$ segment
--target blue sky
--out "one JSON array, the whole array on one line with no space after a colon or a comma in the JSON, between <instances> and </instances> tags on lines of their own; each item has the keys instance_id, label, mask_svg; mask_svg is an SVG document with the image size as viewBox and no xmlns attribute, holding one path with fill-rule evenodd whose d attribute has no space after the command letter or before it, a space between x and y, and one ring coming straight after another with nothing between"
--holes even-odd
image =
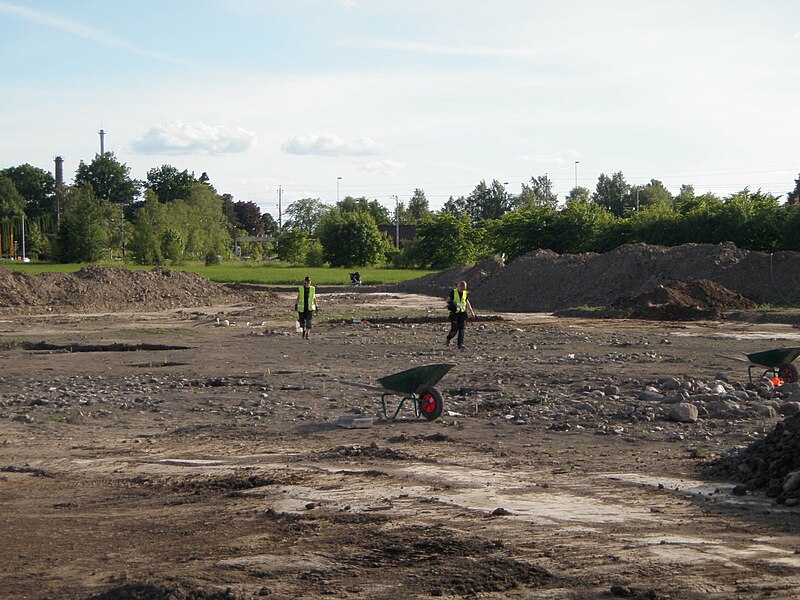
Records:
<instances>
[{"instance_id":1,"label":"blue sky","mask_svg":"<svg viewBox=\"0 0 800 600\"><path fill-rule=\"evenodd\" d=\"M786 195L800 173L800 4L794 0L659 1L407 0L166 0L0 1L0 168L27 163L52 171L54 155L64 156L67 178L99 151L99 128L106 130L106 147L131 168L132 177L144 179L148 169L166 164L208 175L219 192L256 203L276 216L278 185L283 189L283 205L306 196L333 202L344 195L367 196L393 207L393 195L407 201L415 188L423 188L433 208L439 208L450 196L467 195L480 180L507 182L512 193L533 176L549 174L561 198L575 185L575 160L579 184L594 190L598 175L622 171L631 184L660 179L675 193L683 183L723 195L748 187Z\"/></svg>"}]
</instances>

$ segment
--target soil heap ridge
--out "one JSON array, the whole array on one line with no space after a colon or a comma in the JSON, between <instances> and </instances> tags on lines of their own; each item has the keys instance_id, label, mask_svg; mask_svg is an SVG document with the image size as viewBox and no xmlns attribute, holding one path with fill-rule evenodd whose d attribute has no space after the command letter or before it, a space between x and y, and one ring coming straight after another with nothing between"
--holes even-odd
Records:
<instances>
[{"instance_id":1,"label":"soil heap ridge","mask_svg":"<svg viewBox=\"0 0 800 600\"><path fill-rule=\"evenodd\" d=\"M739 249L731 242L719 244L689 244L673 247L638 244L623 245L607 253L558 254L549 250L538 250L522 255L505 267L495 261L487 261L470 268L464 265L398 285L399 290L445 297L448 289L462 279L467 280L475 306L484 309L529 312L547 312L579 306L609 306L620 298L648 292L658 286L678 281L708 280L756 302L782 304L800 301L800 252L779 252L770 254Z\"/></svg>"},{"instance_id":2,"label":"soil heap ridge","mask_svg":"<svg viewBox=\"0 0 800 600\"><path fill-rule=\"evenodd\" d=\"M607 318L629 318L655 320L681 320L714 319L722 318L724 311L750 309L756 307L754 302L712 281L701 279L689 282L674 282L657 286L649 291L617 299L610 307L596 311L592 316ZM574 311L567 310L555 313L568 315Z\"/></svg>"},{"instance_id":3,"label":"soil heap ridge","mask_svg":"<svg viewBox=\"0 0 800 600\"><path fill-rule=\"evenodd\" d=\"M148 270L130 270L120 267L87 266L74 273L44 273L33 275L0 267L0 313L68 312L127 311L139 311L162 310L171 308L212 305L215 301L240 299L239 295L224 285L212 282L196 274L159 267Z\"/></svg>"}]
</instances>

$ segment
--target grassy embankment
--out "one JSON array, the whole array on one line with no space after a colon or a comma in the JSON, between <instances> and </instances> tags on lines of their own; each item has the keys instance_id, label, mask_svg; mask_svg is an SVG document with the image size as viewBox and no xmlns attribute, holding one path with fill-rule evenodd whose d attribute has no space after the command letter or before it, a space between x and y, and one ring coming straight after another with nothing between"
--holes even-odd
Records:
<instances>
[{"instance_id":1,"label":"grassy embankment","mask_svg":"<svg viewBox=\"0 0 800 600\"><path fill-rule=\"evenodd\" d=\"M274 285L288 285L300 283L306 275L311 276L315 285L346 285L350 283L349 272L356 270L344 268L315 268L297 267L274 263L266 265L262 263L250 263L243 261L227 261L220 264L207 266L198 261L169 267L173 269L194 272L213 281L224 283L244 283ZM382 285L396 283L423 276L434 271L423 270L375 268L360 268L361 280L365 285ZM76 272L85 264L54 264L24 263L13 261L1 261L0 266L33 274L48 272ZM122 265L118 262L98 263L102 266L124 267L131 269L148 269L153 268L129 264Z\"/></svg>"}]
</instances>

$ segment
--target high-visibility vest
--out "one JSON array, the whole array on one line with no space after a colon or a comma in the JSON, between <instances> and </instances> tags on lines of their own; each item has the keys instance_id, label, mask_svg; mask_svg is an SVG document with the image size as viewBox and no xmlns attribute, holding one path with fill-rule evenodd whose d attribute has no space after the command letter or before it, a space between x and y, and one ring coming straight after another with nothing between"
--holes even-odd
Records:
<instances>
[{"instance_id":1,"label":"high-visibility vest","mask_svg":"<svg viewBox=\"0 0 800 600\"><path fill-rule=\"evenodd\" d=\"M466 290L463 291L463 296L456 287L453 291L454 293L453 297L456 308L455 312L458 313L462 312L466 312L467 300L468 291Z\"/></svg>"},{"instance_id":2,"label":"high-visibility vest","mask_svg":"<svg viewBox=\"0 0 800 600\"><path fill-rule=\"evenodd\" d=\"M305 286L300 286L298 289L298 293L297 308L298 312L304 312L305 304ZM316 311L315 296L315 287L313 286L308 287L309 293L308 302L309 310Z\"/></svg>"}]
</instances>

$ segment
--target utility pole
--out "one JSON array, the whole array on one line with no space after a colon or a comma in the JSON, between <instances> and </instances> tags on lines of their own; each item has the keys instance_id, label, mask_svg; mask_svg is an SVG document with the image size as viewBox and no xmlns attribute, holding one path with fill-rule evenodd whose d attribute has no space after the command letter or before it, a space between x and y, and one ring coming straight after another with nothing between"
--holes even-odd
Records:
<instances>
[{"instance_id":1,"label":"utility pole","mask_svg":"<svg viewBox=\"0 0 800 600\"><path fill-rule=\"evenodd\" d=\"M578 165L580 161L576 161L574 162L575 172L575 188L579 187L578 186Z\"/></svg>"},{"instance_id":2,"label":"utility pole","mask_svg":"<svg viewBox=\"0 0 800 600\"><path fill-rule=\"evenodd\" d=\"M282 203L281 205L282 199L282 186L279 185L278 192L278 216L279 234L282 230Z\"/></svg>"},{"instance_id":3,"label":"utility pole","mask_svg":"<svg viewBox=\"0 0 800 600\"><path fill-rule=\"evenodd\" d=\"M396 202L396 240L396 248L399 249L399 233L400 225L399 220L400 216L399 211L399 200L397 195L393 195Z\"/></svg>"},{"instance_id":4,"label":"utility pole","mask_svg":"<svg viewBox=\"0 0 800 600\"><path fill-rule=\"evenodd\" d=\"M23 212L22 219L22 263L26 262L25 251L25 215Z\"/></svg>"}]
</instances>

